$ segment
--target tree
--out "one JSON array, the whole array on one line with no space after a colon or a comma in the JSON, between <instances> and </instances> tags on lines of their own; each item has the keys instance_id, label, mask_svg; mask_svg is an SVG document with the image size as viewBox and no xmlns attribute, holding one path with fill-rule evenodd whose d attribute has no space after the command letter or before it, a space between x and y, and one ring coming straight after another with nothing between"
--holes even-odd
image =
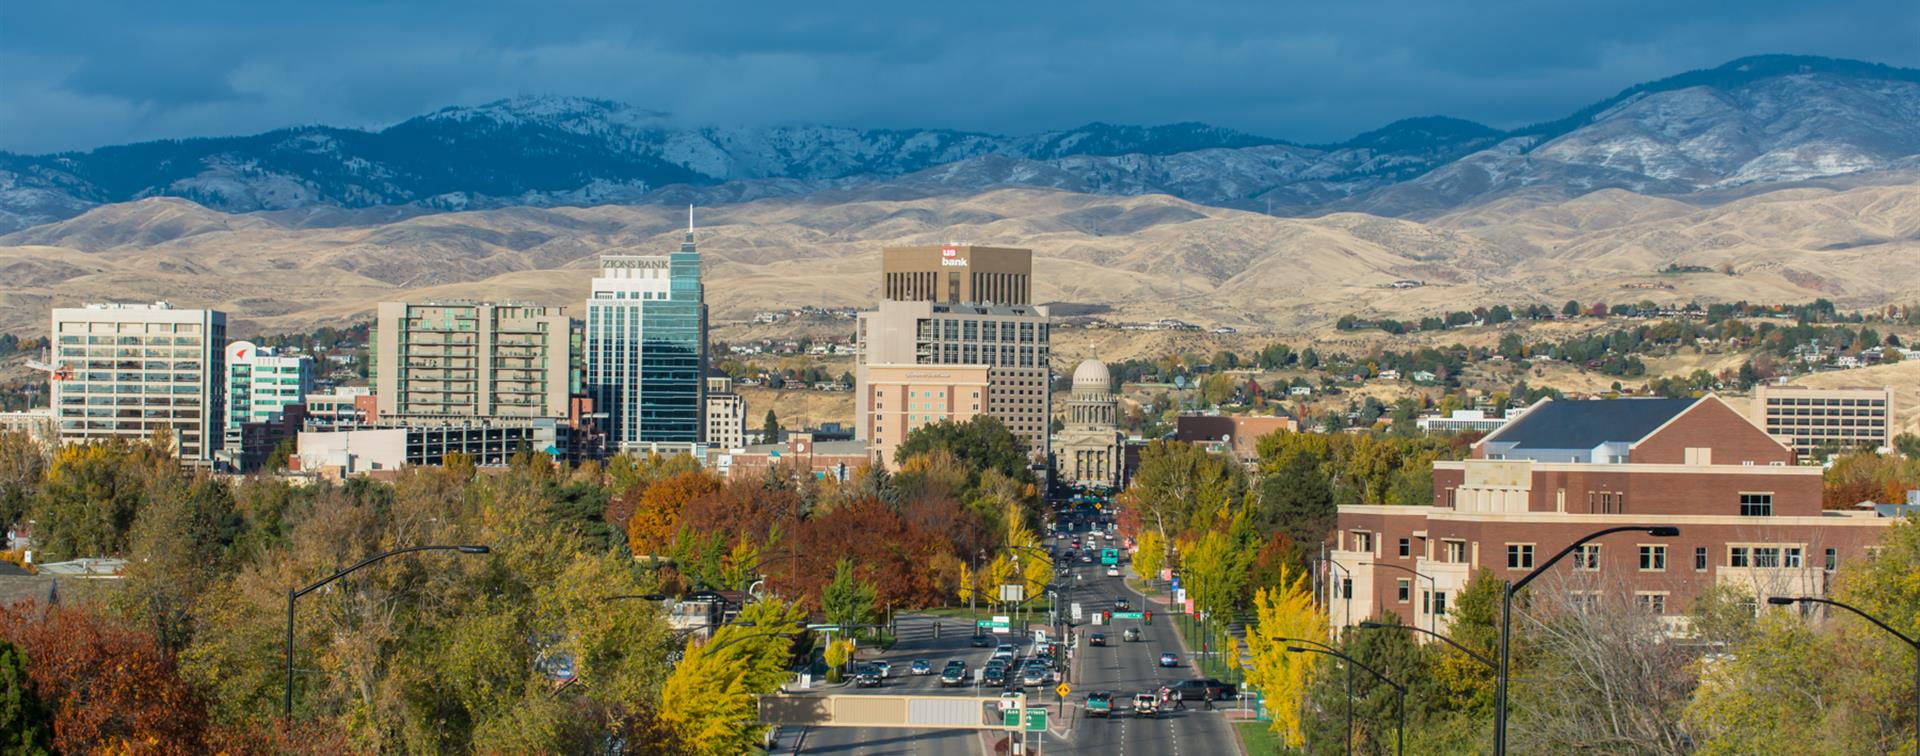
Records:
<instances>
[{"instance_id":1,"label":"tree","mask_svg":"<svg viewBox=\"0 0 1920 756\"><path fill-rule=\"evenodd\" d=\"M821 606L828 622L846 629L850 633L855 626L872 623L876 605L876 590L872 583L856 578L854 561L845 557L836 562L834 578L821 591Z\"/></svg>"},{"instance_id":2,"label":"tree","mask_svg":"<svg viewBox=\"0 0 1920 756\"><path fill-rule=\"evenodd\" d=\"M24 431L0 431L0 529L6 528L25 516L39 491L52 456L50 446L36 442Z\"/></svg>"},{"instance_id":3,"label":"tree","mask_svg":"<svg viewBox=\"0 0 1920 756\"><path fill-rule=\"evenodd\" d=\"M1204 526L1245 498L1247 485L1244 469L1230 457L1211 454L1199 446L1183 442L1159 440L1142 449L1140 465L1131 487L1125 492L1123 506L1127 508L1137 507L1144 523L1169 538Z\"/></svg>"},{"instance_id":4,"label":"tree","mask_svg":"<svg viewBox=\"0 0 1920 756\"><path fill-rule=\"evenodd\" d=\"M118 555L125 549L127 536L145 492L148 474L156 468L157 455L150 446L110 442L99 442L64 447L54 458L35 506L36 536L43 561L58 561L82 557Z\"/></svg>"},{"instance_id":5,"label":"tree","mask_svg":"<svg viewBox=\"0 0 1920 756\"><path fill-rule=\"evenodd\" d=\"M0 752L27 756L52 754L53 718L35 691L33 682L27 674L25 659L19 649L10 643L0 640Z\"/></svg>"},{"instance_id":6,"label":"tree","mask_svg":"<svg viewBox=\"0 0 1920 756\"><path fill-rule=\"evenodd\" d=\"M635 556L657 554L668 545L670 536L676 530L683 508L694 499L711 494L719 489L719 483L712 476L700 471L688 471L646 487L639 495L626 528L629 548Z\"/></svg>"},{"instance_id":7,"label":"tree","mask_svg":"<svg viewBox=\"0 0 1920 756\"><path fill-rule=\"evenodd\" d=\"M31 659L26 671L36 691L53 711L53 749L66 753L138 750L155 753L197 754L206 752L207 712L204 699L178 673L172 658L146 632L79 610L56 606L19 605L0 611L0 637ZM45 611L38 619L31 613Z\"/></svg>"},{"instance_id":8,"label":"tree","mask_svg":"<svg viewBox=\"0 0 1920 756\"><path fill-rule=\"evenodd\" d=\"M1284 533L1296 543L1315 544L1323 542L1332 528L1337 514L1326 476L1321 470L1318 462L1307 450L1294 450L1281 459L1275 470L1261 481L1256 522L1263 531Z\"/></svg>"},{"instance_id":9,"label":"tree","mask_svg":"<svg viewBox=\"0 0 1920 756\"><path fill-rule=\"evenodd\" d=\"M779 443L782 428L775 411L769 408L765 414L761 431L761 438L763 443Z\"/></svg>"},{"instance_id":10,"label":"tree","mask_svg":"<svg viewBox=\"0 0 1920 756\"><path fill-rule=\"evenodd\" d=\"M1249 630L1247 646L1252 658L1247 680L1260 690L1272 714L1272 728L1288 746L1296 748L1306 744L1301 705L1314 669L1322 659L1321 655L1288 653L1285 648L1295 640L1326 642L1328 626L1326 616L1315 606L1305 571L1284 569L1273 587L1259 589L1253 603L1257 621Z\"/></svg>"},{"instance_id":11,"label":"tree","mask_svg":"<svg viewBox=\"0 0 1920 756\"><path fill-rule=\"evenodd\" d=\"M1561 316L1569 318L1577 317L1584 311L1577 300L1568 300L1561 310Z\"/></svg>"},{"instance_id":12,"label":"tree","mask_svg":"<svg viewBox=\"0 0 1920 756\"><path fill-rule=\"evenodd\" d=\"M1134 572L1146 581L1155 579L1165 565L1167 540L1157 531L1148 529L1138 535L1135 542L1136 548L1131 560Z\"/></svg>"},{"instance_id":13,"label":"tree","mask_svg":"<svg viewBox=\"0 0 1920 756\"><path fill-rule=\"evenodd\" d=\"M995 417L982 414L963 422L944 421L923 425L909 432L896 451L895 461L902 464L913 456L939 450L949 452L970 472L969 489L989 470L996 471L1008 479L1022 483L1032 482L1028 453L1025 443Z\"/></svg>"},{"instance_id":14,"label":"tree","mask_svg":"<svg viewBox=\"0 0 1920 756\"><path fill-rule=\"evenodd\" d=\"M798 634L805 612L798 605L774 600L755 602L742 610L740 622L722 625L707 641L689 640L683 659L662 685L660 716L662 723L675 734L685 753L725 756L750 752L756 744L755 696L775 691L786 676L784 670L793 653L792 639L779 633Z\"/></svg>"}]
</instances>

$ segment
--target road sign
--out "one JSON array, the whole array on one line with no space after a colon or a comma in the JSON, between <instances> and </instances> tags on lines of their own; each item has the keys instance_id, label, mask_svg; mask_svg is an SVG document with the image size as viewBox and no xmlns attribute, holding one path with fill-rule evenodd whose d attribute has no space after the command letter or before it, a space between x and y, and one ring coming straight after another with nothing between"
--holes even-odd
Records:
<instances>
[{"instance_id":1,"label":"road sign","mask_svg":"<svg viewBox=\"0 0 1920 756\"><path fill-rule=\"evenodd\" d=\"M1047 730L1047 709L1041 708L1030 708L1026 710L1025 730L1029 732L1038 732Z\"/></svg>"},{"instance_id":2,"label":"road sign","mask_svg":"<svg viewBox=\"0 0 1920 756\"><path fill-rule=\"evenodd\" d=\"M1002 602L1019 602L1025 600L1025 584L1009 583L1003 584L999 587L999 597Z\"/></svg>"},{"instance_id":3,"label":"road sign","mask_svg":"<svg viewBox=\"0 0 1920 756\"><path fill-rule=\"evenodd\" d=\"M1125 612L1112 612L1112 619L1141 619L1143 616L1142 612L1136 612L1129 611Z\"/></svg>"},{"instance_id":4,"label":"road sign","mask_svg":"<svg viewBox=\"0 0 1920 756\"><path fill-rule=\"evenodd\" d=\"M1083 620L1083 605L1079 602L1075 602L1071 604L1071 616L1074 622L1078 623Z\"/></svg>"},{"instance_id":5,"label":"road sign","mask_svg":"<svg viewBox=\"0 0 1920 756\"><path fill-rule=\"evenodd\" d=\"M1004 615L995 615L989 620L980 621L983 627L994 633L1006 633L1010 632L1010 616Z\"/></svg>"},{"instance_id":6,"label":"road sign","mask_svg":"<svg viewBox=\"0 0 1920 756\"><path fill-rule=\"evenodd\" d=\"M1059 697L1064 698L1068 696L1071 690L1070 686L1063 682L1056 687L1055 691Z\"/></svg>"}]
</instances>

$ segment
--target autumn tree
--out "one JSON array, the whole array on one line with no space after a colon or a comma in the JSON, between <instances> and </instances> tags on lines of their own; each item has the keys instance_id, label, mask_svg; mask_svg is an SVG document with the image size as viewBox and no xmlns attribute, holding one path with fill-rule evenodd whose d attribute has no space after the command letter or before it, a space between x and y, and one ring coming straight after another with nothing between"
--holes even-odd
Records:
<instances>
[{"instance_id":1,"label":"autumn tree","mask_svg":"<svg viewBox=\"0 0 1920 756\"><path fill-rule=\"evenodd\" d=\"M668 546L672 535L678 526L682 510L691 501L719 490L719 482L712 476L702 471L690 470L641 488L626 527L629 550L636 555L658 554ZM630 490L625 496L633 495Z\"/></svg>"},{"instance_id":2,"label":"autumn tree","mask_svg":"<svg viewBox=\"0 0 1920 756\"><path fill-rule=\"evenodd\" d=\"M30 660L26 670L36 692L52 711L54 750L67 753L138 750L151 753L194 754L205 753L208 721L204 698L179 675L173 660L147 632L77 609L23 604L0 611L0 639L12 644Z\"/></svg>"},{"instance_id":3,"label":"autumn tree","mask_svg":"<svg viewBox=\"0 0 1920 756\"><path fill-rule=\"evenodd\" d=\"M851 559L843 558L836 562L834 579L821 590L821 601L822 609L829 623L849 629L872 622L875 614L876 590L870 582L860 580L855 574L854 563Z\"/></svg>"},{"instance_id":4,"label":"autumn tree","mask_svg":"<svg viewBox=\"0 0 1920 756\"><path fill-rule=\"evenodd\" d=\"M1260 689L1272 716L1271 727L1289 747L1299 748L1305 744L1302 707L1314 669L1324 659L1320 655L1288 653L1285 648L1300 641L1327 642L1327 617L1314 603L1306 572L1283 567L1273 587L1259 589L1254 601L1256 621L1249 629L1247 645L1252 659L1247 680Z\"/></svg>"},{"instance_id":5,"label":"autumn tree","mask_svg":"<svg viewBox=\"0 0 1920 756\"><path fill-rule=\"evenodd\" d=\"M51 446L36 441L25 431L0 431L0 529L10 526L25 516L42 485L45 473L53 455Z\"/></svg>"},{"instance_id":6,"label":"autumn tree","mask_svg":"<svg viewBox=\"0 0 1920 756\"><path fill-rule=\"evenodd\" d=\"M740 622L723 625L707 640L689 640L683 657L661 689L660 721L675 734L684 753L720 756L751 752L758 743L754 696L774 692L786 678L785 668L793 656L793 636L799 634L805 613L797 604L771 600L752 603L741 612Z\"/></svg>"},{"instance_id":7,"label":"autumn tree","mask_svg":"<svg viewBox=\"0 0 1920 756\"><path fill-rule=\"evenodd\" d=\"M896 450L895 461L901 463L914 456L942 449L954 456L970 474L969 487L989 470L997 471L1011 480L1031 482L1028 452L1023 441L1009 430L998 418L983 413L963 422L944 421L923 425L911 431Z\"/></svg>"},{"instance_id":8,"label":"autumn tree","mask_svg":"<svg viewBox=\"0 0 1920 756\"><path fill-rule=\"evenodd\" d=\"M42 561L58 561L82 557L117 555L123 552L150 476L158 469L158 455L147 446L117 442L98 442L64 447L53 459L33 510L38 548Z\"/></svg>"},{"instance_id":9,"label":"autumn tree","mask_svg":"<svg viewBox=\"0 0 1920 756\"><path fill-rule=\"evenodd\" d=\"M1238 504L1246 496L1246 476L1238 462L1230 458L1211 454L1197 445L1163 440L1150 443L1142 450L1140 465L1128 494L1128 504L1139 509L1143 524L1169 538L1203 527L1221 512Z\"/></svg>"}]
</instances>

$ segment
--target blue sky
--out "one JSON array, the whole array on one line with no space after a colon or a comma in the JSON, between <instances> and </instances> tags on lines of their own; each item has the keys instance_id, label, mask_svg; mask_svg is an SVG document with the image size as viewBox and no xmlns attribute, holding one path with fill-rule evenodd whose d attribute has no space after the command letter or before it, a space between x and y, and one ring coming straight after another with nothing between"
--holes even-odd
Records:
<instances>
[{"instance_id":1,"label":"blue sky","mask_svg":"<svg viewBox=\"0 0 1920 756\"><path fill-rule=\"evenodd\" d=\"M1508 128L1560 116L1635 83L1760 53L1818 54L1920 68L1920 3L1914 0L1573 2L1512 0L1466 4L1411 0L1209 3L1128 0L946 3L735 0L731 2L424 2L397 0L123 2L0 0L0 149L38 153L158 138L250 133L307 122L375 129L438 108L524 94L580 95L619 100L661 111L688 125L760 125L813 122L862 127L937 127L1021 133L1101 121L1146 124L1196 120L1304 142L1335 141L1403 117L1441 113Z\"/></svg>"}]
</instances>

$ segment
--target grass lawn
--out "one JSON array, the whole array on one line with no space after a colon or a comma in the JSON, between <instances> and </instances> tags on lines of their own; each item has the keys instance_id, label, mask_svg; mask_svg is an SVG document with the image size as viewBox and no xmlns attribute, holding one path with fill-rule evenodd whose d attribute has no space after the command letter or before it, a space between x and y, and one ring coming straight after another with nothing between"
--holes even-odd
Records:
<instances>
[{"instance_id":1,"label":"grass lawn","mask_svg":"<svg viewBox=\"0 0 1920 756\"><path fill-rule=\"evenodd\" d=\"M1232 725L1241 746L1242 753L1248 756L1276 756L1289 752L1282 745L1280 739L1269 727L1269 723L1256 721L1237 721Z\"/></svg>"}]
</instances>

